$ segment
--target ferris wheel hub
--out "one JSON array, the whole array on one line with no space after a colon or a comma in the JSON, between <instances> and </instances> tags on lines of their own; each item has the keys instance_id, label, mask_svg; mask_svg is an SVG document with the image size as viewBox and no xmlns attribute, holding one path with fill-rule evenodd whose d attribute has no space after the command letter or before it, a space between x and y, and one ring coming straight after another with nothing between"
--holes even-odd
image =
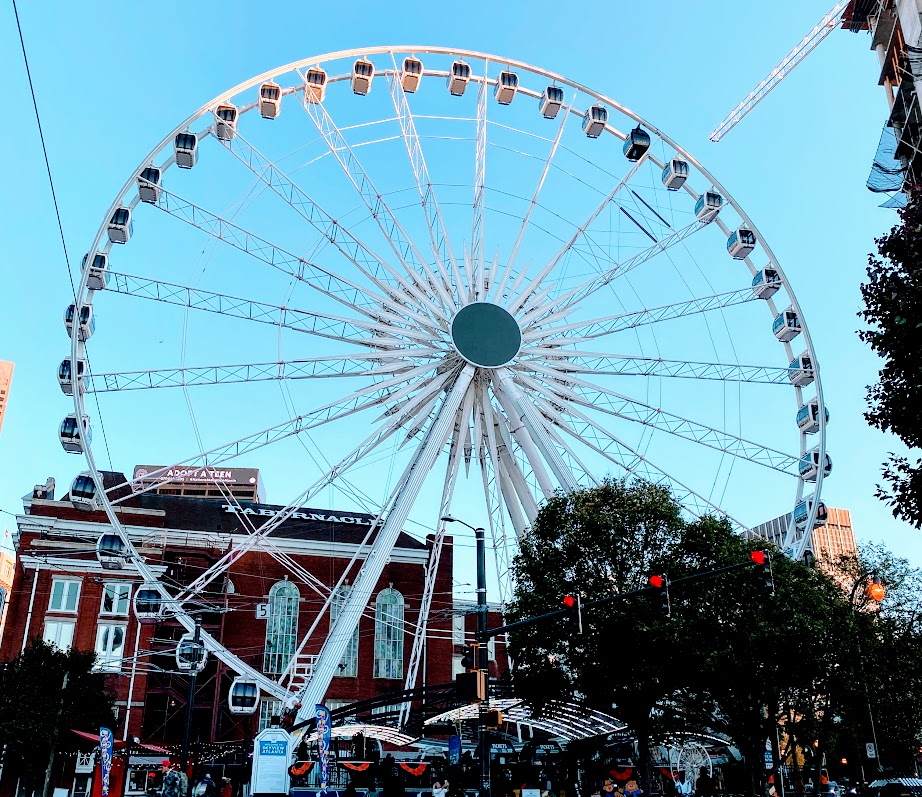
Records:
<instances>
[{"instance_id":1,"label":"ferris wheel hub","mask_svg":"<svg viewBox=\"0 0 922 797\"><path fill-rule=\"evenodd\" d=\"M515 319L506 309L489 302L473 302L460 309L452 321L451 333L454 346L461 356L470 363L478 367L494 368L506 365L514 359L520 350L522 339L521 329Z\"/></svg>"}]
</instances>

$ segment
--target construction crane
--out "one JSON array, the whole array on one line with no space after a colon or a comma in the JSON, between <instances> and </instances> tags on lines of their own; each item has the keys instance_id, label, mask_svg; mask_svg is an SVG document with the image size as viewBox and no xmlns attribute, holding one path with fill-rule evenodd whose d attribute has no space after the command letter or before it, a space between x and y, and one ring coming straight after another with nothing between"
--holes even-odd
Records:
<instances>
[{"instance_id":1,"label":"construction crane","mask_svg":"<svg viewBox=\"0 0 922 797\"><path fill-rule=\"evenodd\" d=\"M849 4L849 0L840 0L820 21L768 75L746 98L741 101L710 135L711 142L718 142L734 127L783 79L836 28L846 8Z\"/></svg>"}]
</instances>

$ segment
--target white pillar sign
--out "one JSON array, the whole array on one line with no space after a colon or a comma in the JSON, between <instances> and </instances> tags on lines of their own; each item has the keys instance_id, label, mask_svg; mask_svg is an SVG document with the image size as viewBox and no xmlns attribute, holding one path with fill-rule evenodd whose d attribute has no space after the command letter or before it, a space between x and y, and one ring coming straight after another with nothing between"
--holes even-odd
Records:
<instances>
[{"instance_id":1,"label":"white pillar sign","mask_svg":"<svg viewBox=\"0 0 922 797\"><path fill-rule=\"evenodd\" d=\"M279 728L266 728L255 738L254 746L252 776L250 791L255 795L288 794L289 790L290 740L289 733Z\"/></svg>"}]
</instances>

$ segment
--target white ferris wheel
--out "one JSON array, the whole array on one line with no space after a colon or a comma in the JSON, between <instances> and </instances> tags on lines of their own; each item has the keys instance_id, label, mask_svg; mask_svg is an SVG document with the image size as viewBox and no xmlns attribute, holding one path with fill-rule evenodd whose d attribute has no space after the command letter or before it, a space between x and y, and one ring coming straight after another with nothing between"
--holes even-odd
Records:
<instances>
[{"instance_id":1,"label":"white ferris wheel","mask_svg":"<svg viewBox=\"0 0 922 797\"><path fill-rule=\"evenodd\" d=\"M492 543L502 599L508 594L508 567L517 539L549 495L593 484L607 474L636 476L668 484L690 514L726 513L744 534L749 524L790 512L785 550L799 558L825 511L818 494L830 462L825 451L826 414L814 351L800 306L778 262L750 218L711 173L660 130L611 98L554 73L513 59L456 49L401 46L342 51L307 59L258 75L208 102L169 132L132 173L106 213L85 260L76 302L65 315L72 349L58 376L75 409L61 427L62 444L86 456L87 468L70 490L76 506L105 509L115 532L106 545L130 559L148 585L144 596L193 631L186 603L247 549L271 545L273 530L302 505L351 506L378 515L381 527L337 621L337 632L326 639L302 699L305 712L322 699L400 530L436 527L444 514L481 512ZM102 460L129 461L141 451L145 459L187 468L259 462L269 480L293 485L286 510L259 522L242 544L180 593L160 583L129 541L118 504L148 488L156 472L116 493L103 487ZM249 689L284 699L291 680L269 678L203 633L206 648L239 674ZM406 685L415 685L434 579L429 580L409 662ZM106 451L87 434L91 411L105 418Z\"/></svg>"}]
</instances>

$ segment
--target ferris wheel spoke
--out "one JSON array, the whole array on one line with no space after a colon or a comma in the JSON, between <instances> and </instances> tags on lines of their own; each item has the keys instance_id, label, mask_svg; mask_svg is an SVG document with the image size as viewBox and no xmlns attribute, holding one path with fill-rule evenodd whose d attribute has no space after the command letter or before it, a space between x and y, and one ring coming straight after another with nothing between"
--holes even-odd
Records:
<instances>
[{"instance_id":1,"label":"ferris wheel spoke","mask_svg":"<svg viewBox=\"0 0 922 797\"><path fill-rule=\"evenodd\" d=\"M380 229L409 276L416 285L421 296L426 296L426 291L436 291L437 278L412 240L407 234L375 186L324 106L322 102L310 103L302 94L301 99L302 106L315 125L352 185L377 223ZM454 305L449 304L445 309L450 311ZM445 320L444 309L440 315Z\"/></svg>"},{"instance_id":2,"label":"ferris wheel spoke","mask_svg":"<svg viewBox=\"0 0 922 797\"><path fill-rule=\"evenodd\" d=\"M519 539L528 523L533 523L537 516L538 506L533 493L529 487L525 475L519 467L515 458L514 443L501 412L494 408L493 416L494 426L497 442L497 454L499 459L500 473L504 477L500 484L506 484L507 504L510 504L509 513L515 525L522 519L518 516L518 505L524 511L527 522L523 521L521 527L514 525Z\"/></svg>"},{"instance_id":3,"label":"ferris wheel spoke","mask_svg":"<svg viewBox=\"0 0 922 797\"><path fill-rule=\"evenodd\" d=\"M580 343L637 327L704 313L758 300L750 286L741 289L688 300L672 304L553 327L553 323L569 315L569 310L561 310L544 317L541 322L525 326L522 335L523 345L538 340L545 342L565 338L568 344Z\"/></svg>"},{"instance_id":4,"label":"ferris wheel spoke","mask_svg":"<svg viewBox=\"0 0 922 797\"><path fill-rule=\"evenodd\" d=\"M87 393L96 393L174 387L184 387L273 380L290 380L355 376L372 377L400 370L409 370L413 367L406 362L405 357L432 356L435 351L418 349L372 355L329 356L287 361L189 367L143 371L89 373L85 381ZM383 361L391 361L386 365L374 365Z\"/></svg>"},{"instance_id":5,"label":"ferris wheel spoke","mask_svg":"<svg viewBox=\"0 0 922 797\"><path fill-rule=\"evenodd\" d=\"M633 475L655 483L665 484L670 487L675 498L691 512L699 517L709 514L728 517L742 529L749 529L746 525L730 516L713 502L657 466L606 428L572 406L567 409L569 422L559 426L579 442L595 451Z\"/></svg>"},{"instance_id":6,"label":"ferris wheel spoke","mask_svg":"<svg viewBox=\"0 0 922 797\"><path fill-rule=\"evenodd\" d=\"M388 325L382 315L380 324L274 305L185 286L111 271L106 288L107 291L223 315L252 322L267 324L342 342L374 349L395 349L421 343L431 343L433 338L422 331Z\"/></svg>"},{"instance_id":7,"label":"ferris wheel spoke","mask_svg":"<svg viewBox=\"0 0 922 797\"><path fill-rule=\"evenodd\" d=\"M585 236L589 227L608 206L612 203L638 170L646 161L646 153L635 162L624 177L591 213L587 219L578 226L570 238L527 285L519 291L518 298L512 302L509 309L514 314L518 313L530 302L537 305L541 300L536 297L542 293L539 289L560 262L573 248L576 243ZM510 287L510 294L515 294L525 276L524 269ZM543 290L548 291L552 289L553 282Z\"/></svg>"},{"instance_id":8,"label":"ferris wheel spoke","mask_svg":"<svg viewBox=\"0 0 922 797\"><path fill-rule=\"evenodd\" d=\"M674 245L680 243L707 226L708 222L696 221L671 233L649 247L578 285L541 303L533 302L531 307L525 312L524 316L535 314L530 320L531 323L541 323L544 317L556 311L558 318L567 313L619 277L623 276L635 268L665 252Z\"/></svg>"},{"instance_id":9,"label":"ferris wheel spoke","mask_svg":"<svg viewBox=\"0 0 922 797\"><path fill-rule=\"evenodd\" d=\"M487 105L488 85L486 72L489 62L485 61L484 66L485 72L484 79L479 83L477 102L474 187L471 241L471 260L474 280L469 285L469 297L471 301L479 301L484 299L484 285L486 265L484 261L484 241L485 177L487 146Z\"/></svg>"},{"instance_id":10,"label":"ferris wheel spoke","mask_svg":"<svg viewBox=\"0 0 922 797\"><path fill-rule=\"evenodd\" d=\"M306 718L316 703L321 702L345 650L348 640L372 594L393 547L425 480L449 436L456 413L474 377L474 368L467 364L457 377L429 425L425 434L396 487L388 504L390 508L348 596L341 609L337 627L341 626L345 634L341 637L328 637L324 642L302 698L302 706L298 712L298 720ZM304 706L311 706L309 712Z\"/></svg>"},{"instance_id":11,"label":"ferris wheel spoke","mask_svg":"<svg viewBox=\"0 0 922 797\"><path fill-rule=\"evenodd\" d=\"M358 308L388 306L389 300L316 264L311 263L256 235L179 196L161 188L155 207L175 218L301 282L347 306Z\"/></svg>"},{"instance_id":12,"label":"ferris wheel spoke","mask_svg":"<svg viewBox=\"0 0 922 797\"><path fill-rule=\"evenodd\" d=\"M239 161L288 204L333 246L384 294L390 297L392 306L396 305L424 325L432 324L431 320L407 305L407 298L414 298L420 309L425 308L434 313L435 322L443 328L447 325L445 315L419 289L415 282L409 281L389 265L386 260L375 253L350 230L329 215L289 177L238 133L232 140L221 142Z\"/></svg>"},{"instance_id":13,"label":"ferris wheel spoke","mask_svg":"<svg viewBox=\"0 0 922 797\"><path fill-rule=\"evenodd\" d=\"M525 214L522 219L517 236L507 259L502 275L494 284L493 293L497 302L502 300L507 294L507 289L509 281L512 277L517 256L534 210L538 204L538 200L561 141L569 114L572 103L566 107L560 115L560 121L556 135L550 148L540 176Z\"/></svg>"},{"instance_id":14,"label":"ferris wheel spoke","mask_svg":"<svg viewBox=\"0 0 922 797\"><path fill-rule=\"evenodd\" d=\"M544 373L551 371L558 373L593 374L599 376L624 375L653 376L790 385L790 369L770 366L732 364L675 360L645 357L613 356L597 353L571 351L553 347L532 347L521 351L525 356L517 368ZM541 364L541 360L548 357L559 359L550 370Z\"/></svg>"},{"instance_id":15,"label":"ferris wheel spoke","mask_svg":"<svg viewBox=\"0 0 922 797\"><path fill-rule=\"evenodd\" d=\"M397 118L400 125L422 207L426 217L432 250L440 279L436 280L433 287L439 294L445 307L452 308L456 304L452 298L452 279L461 291L462 282L459 268L426 163L412 112L398 72L396 61L391 53L394 69L388 76L388 83Z\"/></svg>"},{"instance_id":16,"label":"ferris wheel spoke","mask_svg":"<svg viewBox=\"0 0 922 797\"><path fill-rule=\"evenodd\" d=\"M665 432L675 436L778 471L789 475L798 476L799 457L789 454L674 413L666 412L661 409L600 386L591 384L572 375L561 375L557 378L563 382L541 382L524 375L519 376L524 385L552 402L564 401Z\"/></svg>"}]
</instances>

